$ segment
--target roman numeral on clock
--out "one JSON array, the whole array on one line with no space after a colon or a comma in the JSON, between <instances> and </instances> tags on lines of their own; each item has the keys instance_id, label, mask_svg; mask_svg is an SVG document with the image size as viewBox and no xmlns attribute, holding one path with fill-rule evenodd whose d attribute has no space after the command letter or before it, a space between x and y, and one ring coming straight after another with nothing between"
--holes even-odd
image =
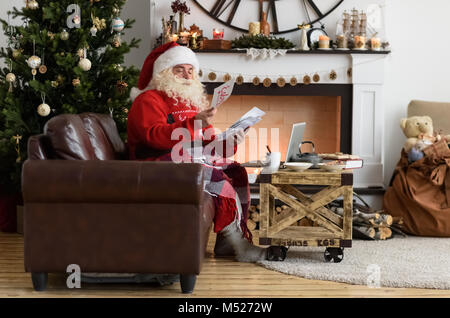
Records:
<instances>
[{"instance_id":1,"label":"roman numeral on clock","mask_svg":"<svg viewBox=\"0 0 450 318\"><path fill-rule=\"evenodd\" d=\"M237 10L241 1L242 0L232 0L227 3L227 1L225 0L216 0L216 2L210 11L210 14L216 18L219 18L224 12L226 10L233 4L231 11L228 16L226 24L231 24Z\"/></svg>"}]
</instances>

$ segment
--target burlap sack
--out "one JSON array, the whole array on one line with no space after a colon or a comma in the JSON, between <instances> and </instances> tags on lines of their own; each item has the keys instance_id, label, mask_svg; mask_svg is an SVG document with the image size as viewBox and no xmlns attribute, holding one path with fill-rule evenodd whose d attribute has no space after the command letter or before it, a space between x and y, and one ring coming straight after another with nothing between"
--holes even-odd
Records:
<instances>
[{"instance_id":1,"label":"burlap sack","mask_svg":"<svg viewBox=\"0 0 450 318\"><path fill-rule=\"evenodd\" d=\"M450 237L450 150L445 142L441 141L433 146L428 147L425 152L425 157L410 164L408 162L407 154L402 150L401 158L395 169L392 185L387 190L384 197L383 206L386 211L393 216L402 217L404 222L404 231L410 234L424 236Z\"/></svg>"}]
</instances>

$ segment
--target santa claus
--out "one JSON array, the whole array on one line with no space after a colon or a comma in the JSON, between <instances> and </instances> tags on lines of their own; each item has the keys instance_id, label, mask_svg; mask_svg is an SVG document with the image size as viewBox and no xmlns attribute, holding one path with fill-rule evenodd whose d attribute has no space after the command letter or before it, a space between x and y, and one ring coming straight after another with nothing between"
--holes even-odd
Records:
<instances>
[{"instance_id":1,"label":"santa claus","mask_svg":"<svg viewBox=\"0 0 450 318\"><path fill-rule=\"evenodd\" d=\"M132 89L131 96L133 103L128 116L128 142L130 159L135 160L166 161L183 162L201 162L206 170L205 191L212 196L215 203L214 231L218 233L214 251L216 255L235 255L238 261L254 262L260 260L284 260L286 253L286 247L261 248L252 244L252 236L246 224L250 199L247 171L236 162L228 160L218 160L234 155L238 144L244 140L246 134L242 130L224 136L211 133L213 129L211 122L216 110L210 107L204 88L198 76L199 63L194 52L188 48L170 42L153 50L146 59L142 68L138 83L138 89ZM200 145L200 156L193 156Z\"/></svg>"}]
</instances>

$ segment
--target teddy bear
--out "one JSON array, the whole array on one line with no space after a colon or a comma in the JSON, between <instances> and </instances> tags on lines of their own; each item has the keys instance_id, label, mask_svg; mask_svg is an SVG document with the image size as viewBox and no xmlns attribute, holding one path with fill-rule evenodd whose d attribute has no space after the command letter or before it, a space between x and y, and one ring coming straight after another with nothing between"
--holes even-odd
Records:
<instances>
[{"instance_id":1,"label":"teddy bear","mask_svg":"<svg viewBox=\"0 0 450 318\"><path fill-rule=\"evenodd\" d=\"M413 147L417 151L421 151L428 146L441 139L441 136L434 133L433 127L433 123L431 117L427 116L413 116L401 119L400 125L407 139L403 147L406 153L410 152Z\"/></svg>"}]
</instances>

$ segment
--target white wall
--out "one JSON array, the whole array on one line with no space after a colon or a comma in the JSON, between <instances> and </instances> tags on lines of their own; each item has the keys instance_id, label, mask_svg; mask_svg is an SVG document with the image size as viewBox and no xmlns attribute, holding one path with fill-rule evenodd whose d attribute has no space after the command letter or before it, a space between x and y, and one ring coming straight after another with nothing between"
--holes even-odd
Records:
<instances>
[{"instance_id":1,"label":"white wall","mask_svg":"<svg viewBox=\"0 0 450 318\"><path fill-rule=\"evenodd\" d=\"M387 38L392 46L392 53L387 57L384 99L385 121L385 183L388 183L400 155L400 151L405 139L399 127L399 119L406 115L407 105L411 99L420 99L438 101L450 101L449 77L450 73L450 62L448 56L450 45L448 38L448 33L450 29L450 20L447 15L450 10L450 1L446 0L425 1L421 0L345 0L342 6L338 8L337 12L326 18L324 22L330 35L334 34L335 22L343 9L350 9L354 7L364 9L371 3L386 3L386 22ZM151 35L149 25L153 24L160 29L162 15L167 17L170 13L170 0L128 0L122 14L122 18L131 17L137 19L135 26L125 37L135 36L143 39L140 49L133 51L126 59L127 64L133 64L140 68L152 45L151 41L160 31L154 29ZM191 8L192 14L186 17L185 26L189 26L194 23L205 30L205 35L210 37L211 29L220 25L201 12L192 1L188 0L188 4ZM0 15L5 18L6 12L14 5L19 7L23 5L23 0L1 0L0 5ZM225 28L226 37L230 39L240 34ZM149 15L151 1L155 1L155 7L154 18ZM284 36L298 42L299 32ZM0 39L0 46L6 46L6 41L2 33Z\"/></svg>"},{"instance_id":2,"label":"white wall","mask_svg":"<svg viewBox=\"0 0 450 318\"><path fill-rule=\"evenodd\" d=\"M450 102L449 76L450 72L450 62L448 53L450 49L450 42L447 37L450 29L450 20L447 15L450 10L450 1L444 0L423 1L419 0L391 0L388 7L387 24L390 41L393 47L392 53L388 58L385 82L385 116L386 120L385 133L385 181L388 183L397 162L400 157L400 151L405 139L403 134L399 127L400 118L406 116L407 106L410 100L417 99Z\"/></svg>"}]
</instances>

